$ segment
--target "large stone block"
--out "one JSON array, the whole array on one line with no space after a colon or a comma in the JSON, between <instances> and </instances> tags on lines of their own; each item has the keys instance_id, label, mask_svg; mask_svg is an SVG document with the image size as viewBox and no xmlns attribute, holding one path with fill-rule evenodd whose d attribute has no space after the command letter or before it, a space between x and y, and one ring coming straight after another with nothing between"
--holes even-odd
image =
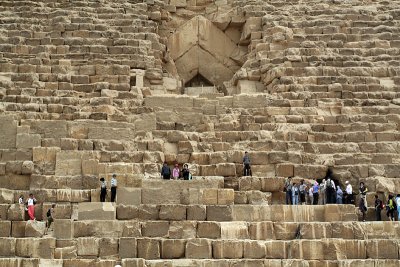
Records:
<instances>
[{"instance_id":1,"label":"large stone block","mask_svg":"<svg viewBox=\"0 0 400 267\"><path fill-rule=\"evenodd\" d=\"M12 221L12 226L11 233L12 237L25 237L25 229L26 221Z\"/></svg>"},{"instance_id":2,"label":"large stone block","mask_svg":"<svg viewBox=\"0 0 400 267\"><path fill-rule=\"evenodd\" d=\"M233 205L234 203L234 190L232 189L218 189L218 205Z\"/></svg>"},{"instance_id":3,"label":"large stone block","mask_svg":"<svg viewBox=\"0 0 400 267\"><path fill-rule=\"evenodd\" d=\"M233 220L232 207L233 206L207 206L207 220L210 221L231 221Z\"/></svg>"},{"instance_id":4,"label":"large stone block","mask_svg":"<svg viewBox=\"0 0 400 267\"><path fill-rule=\"evenodd\" d=\"M193 221L171 221L168 233L169 238L176 239L182 239L195 238L197 233L197 222Z\"/></svg>"},{"instance_id":5,"label":"large stone block","mask_svg":"<svg viewBox=\"0 0 400 267\"><path fill-rule=\"evenodd\" d=\"M182 205L163 205L160 207L159 216L160 220L175 220L177 221L186 220L186 206Z\"/></svg>"},{"instance_id":6,"label":"large stone block","mask_svg":"<svg viewBox=\"0 0 400 267\"><path fill-rule=\"evenodd\" d=\"M149 239L145 238L147 239L138 239L137 242L137 246L138 250L137 253L137 257L150 260L155 259L159 259L160 257L160 241L155 239Z\"/></svg>"},{"instance_id":7,"label":"large stone block","mask_svg":"<svg viewBox=\"0 0 400 267\"><path fill-rule=\"evenodd\" d=\"M212 241L208 239L188 239L186 243L185 256L186 258L199 259L211 259L212 257Z\"/></svg>"},{"instance_id":8,"label":"large stone block","mask_svg":"<svg viewBox=\"0 0 400 267\"><path fill-rule=\"evenodd\" d=\"M107 237L105 238L101 238L99 241L99 257L102 258L116 257L118 255L119 251L118 247L119 245L119 239L117 238L113 238Z\"/></svg>"},{"instance_id":9,"label":"large stone block","mask_svg":"<svg viewBox=\"0 0 400 267\"><path fill-rule=\"evenodd\" d=\"M9 149L16 148L16 144L17 128L18 122L14 120L15 119L11 116L7 116L4 115L0 116L0 125L7 125L7 127L2 127L1 131L0 132L0 149Z\"/></svg>"},{"instance_id":10,"label":"large stone block","mask_svg":"<svg viewBox=\"0 0 400 267\"><path fill-rule=\"evenodd\" d=\"M117 204L130 205L140 205L141 203L141 189L139 188L135 188L119 187L117 193Z\"/></svg>"},{"instance_id":11,"label":"large stone block","mask_svg":"<svg viewBox=\"0 0 400 267\"><path fill-rule=\"evenodd\" d=\"M44 235L46 227L46 222L43 222L28 220L25 226L25 237L41 237Z\"/></svg>"},{"instance_id":12,"label":"large stone block","mask_svg":"<svg viewBox=\"0 0 400 267\"><path fill-rule=\"evenodd\" d=\"M260 259L265 258L266 254L266 251L265 242L261 241L248 241L244 242L243 252L243 256L244 258L255 259Z\"/></svg>"},{"instance_id":13,"label":"large stone block","mask_svg":"<svg viewBox=\"0 0 400 267\"><path fill-rule=\"evenodd\" d=\"M198 222L197 233L197 237L202 238L209 238L213 239L216 238L221 238L221 227L220 223L216 222Z\"/></svg>"},{"instance_id":14,"label":"large stone block","mask_svg":"<svg viewBox=\"0 0 400 267\"><path fill-rule=\"evenodd\" d=\"M54 237L58 239L72 239L74 236L74 224L73 220L69 219L56 219L54 222Z\"/></svg>"},{"instance_id":15,"label":"large stone block","mask_svg":"<svg viewBox=\"0 0 400 267\"><path fill-rule=\"evenodd\" d=\"M56 240L53 238L17 238L16 241L16 256L23 257L39 258L50 259L54 258L54 250L56 246Z\"/></svg>"},{"instance_id":16,"label":"large stone block","mask_svg":"<svg viewBox=\"0 0 400 267\"><path fill-rule=\"evenodd\" d=\"M25 212L24 205L16 204L11 204L7 212L7 219L11 221L23 221L25 218Z\"/></svg>"},{"instance_id":17,"label":"large stone block","mask_svg":"<svg viewBox=\"0 0 400 267\"><path fill-rule=\"evenodd\" d=\"M201 221L205 221L207 216L206 211L206 206L204 205L190 205L188 206L187 207L187 220Z\"/></svg>"},{"instance_id":18,"label":"large stone block","mask_svg":"<svg viewBox=\"0 0 400 267\"><path fill-rule=\"evenodd\" d=\"M213 257L217 259L239 259L243 257L243 242L239 241L229 240L217 240L212 242L213 252Z\"/></svg>"},{"instance_id":19,"label":"large stone block","mask_svg":"<svg viewBox=\"0 0 400 267\"><path fill-rule=\"evenodd\" d=\"M0 238L0 257L11 257L15 256L15 252L16 240L15 238L9 238L7 237L3 238L4 237ZM0 265L1 267L1 263Z\"/></svg>"},{"instance_id":20,"label":"large stone block","mask_svg":"<svg viewBox=\"0 0 400 267\"><path fill-rule=\"evenodd\" d=\"M179 204L181 203L181 199L180 194L177 194L177 192L176 188L172 187L165 187L161 188L143 188L142 191L142 203L145 204L157 204L155 205L164 204Z\"/></svg>"},{"instance_id":21,"label":"large stone block","mask_svg":"<svg viewBox=\"0 0 400 267\"><path fill-rule=\"evenodd\" d=\"M11 221L0 220L0 237L10 237L11 235Z\"/></svg>"},{"instance_id":22,"label":"large stone block","mask_svg":"<svg viewBox=\"0 0 400 267\"><path fill-rule=\"evenodd\" d=\"M78 204L78 220L112 220L116 219L116 209L114 204L113 203L105 202L104 203L98 202L84 202Z\"/></svg>"},{"instance_id":23,"label":"large stone block","mask_svg":"<svg viewBox=\"0 0 400 267\"><path fill-rule=\"evenodd\" d=\"M136 238L126 237L128 238L120 238L119 243L119 255L121 259L128 258L136 258L137 252L136 242Z\"/></svg>"},{"instance_id":24,"label":"large stone block","mask_svg":"<svg viewBox=\"0 0 400 267\"><path fill-rule=\"evenodd\" d=\"M3 204L10 204L14 203L14 194L13 190L9 190L4 188L1 188L0 191L0 203Z\"/></svg>"},{"instance_id":25,"label":"large stone block","mask_svg":"<svg viewBox=\"0 0 400 267\"><path fill-rule=\"evenodd\" d=\"M148 221L142 223L142 235L146 237L166 237L168 236L169 226L169 222L167 221Z\"/></svg>"},{"instance_id":26,"label":"large stone block","mask_svg":"<svg viewBox=\"0 0 400 267\"><path fill-rule=\"evenodd\" d=\"M98 238L90 237L81 237L77 239L77 254L80 256L96 256L96 258L99 254L99 240Z\"/></svg>"},{"instance_id":27,"label":"large stone block","mask_svg":"<svg viewBox=\"0 0 400 267\"><path fill-rule=\"evenodd\" d=\"M389 240L382 239L378 240L367 240L366 247L366 252L369 258L378 259L399 259L399 243L395 240Z\"/></svg>"},{"instance_id":28,"label":"large stone block","mask_svg":"<svg viewBox=\"0 0 400 267\"><path fill-rule=\"evenodd\" d=\"M248 227L249 235L250 239L257 240L262 240L275 239L274 226L273 222L254 222L249 224L249 229Z\"/></svg>"},{"instance_id":29,"label":"large stone block","mask_svg":"<svg viewBox=\"0 0 400 267\"><path fill-rule=\"evenodd\" d=\"M27 134L21 133L23 134L17 134L16 141L16 145L18 149L29 149L35 147L40 147L41 145L41 136L38 134Z\"/></svg>"},{"instance_id":30,"label":"large stone block","mask_svg":"<svg viewBox=\"0 0 400 267\"><path fill-rule=\"evenodd\" d=\"M161 257L164 259L174 259L183 258L185 255L185 249L186 241L181 239L168 239L166 240L162 240L161 243Z\"/></svg>"},{"instance_id":31,"label":"large stone block","mask_svg":"<svg viewBox=\"0 0 400 267\"><path fill-rule=\"evenodd\" d=\"M122 266L125 267L146 267L145 261L144 259L140 259L136 258L137 259L128 258L130 259L122 259Z\"/></svg>"},{"instance_id":32,"label":"large stone block","mask_svg":"<svg viewBox=\"0 0 400 267\"><path fill-rule=\"evenodd\" d=\"M249 238L248 227L247 223L245 222L220 222L221 232L221 238L224 239L247 239Z\"/></svg>"}]
</instances>

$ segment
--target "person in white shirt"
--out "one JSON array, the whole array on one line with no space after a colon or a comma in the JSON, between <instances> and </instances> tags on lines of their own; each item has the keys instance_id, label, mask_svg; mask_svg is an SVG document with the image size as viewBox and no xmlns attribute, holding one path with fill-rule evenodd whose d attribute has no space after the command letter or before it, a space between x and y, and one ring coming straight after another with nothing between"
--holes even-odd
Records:
<instances>
[{"instance_id":1,"label":"person in white shirt","mask_svg":"<svg viewBox=\"0 0 400 267\"><path fill-rule=\"evenodd\" d=\"M350 183L348 182L350 181L347 181L345 182L346 186L346 196L345 200L346 198L345 204L352 204L353 194L352 187Z\"/></svg>"},{"instance_id":2,"label":"person in white shirt","mask_svg":"<svg viewBox=\"0 0 400 267\"><path fill-rule=\"evenodd\" d=\"M21 194L18 200L19 205L20 204L24 204L24 196L22 195Z\"/></svg>"},{"instance_id":3,"label":"person in white shirt","mask_svg":"<svg viewBox=\"0 0 400 267\"><path fill-rule=\"evenodd\" d=\"M115 202L117 191L117 183L116 174L113 174L111 180L111 202Z\"/></svg>"},{"instance_id":4,"label":"person in white shirt","mask_svg":"<svg viewBox=\"0 0 400 267\"><path fill-rule=\"evenodd\" d=\"M36 200L33 195L34 194L29 194L29 197L27 201L28 210L28 214L31 220L36 220L35 215L35 208Z\"/></svg>"}]
</instances>

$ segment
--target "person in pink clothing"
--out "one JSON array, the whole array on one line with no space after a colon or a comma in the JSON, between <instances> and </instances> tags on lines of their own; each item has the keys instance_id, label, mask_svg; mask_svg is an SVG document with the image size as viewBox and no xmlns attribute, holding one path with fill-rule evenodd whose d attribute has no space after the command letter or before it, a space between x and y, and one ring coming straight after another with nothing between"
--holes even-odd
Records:
<instances>
[{"instance_id":1,"label":"person in pink clothing","mask_svg":"<svg viewBox=\"0 0 400 267\"><path fill-rule=\"evenodd\" d=\"M180 175L180 171L179 166L178 164L175 164L175 166L172 172L173 178L174 179L176 180L179 179Z\"/></svg>"},{"instance_id":2,"label":"person in pink clothing","mask_svg":"<svg viewBox=\"0 0 400 267\"><path fill-rule=\"evenodd\" d=\"M28 213L30 220L36 220L35 215L35 205L37 201L36 200L33 195L34 194L29 194L29 197L27 201Z\"/></svg>"}]
</instances>

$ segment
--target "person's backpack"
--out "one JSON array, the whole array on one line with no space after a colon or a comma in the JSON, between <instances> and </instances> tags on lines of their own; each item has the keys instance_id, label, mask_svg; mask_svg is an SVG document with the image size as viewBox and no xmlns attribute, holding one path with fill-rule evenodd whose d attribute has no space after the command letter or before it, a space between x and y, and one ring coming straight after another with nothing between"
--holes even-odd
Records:
<instances>
[{"instance_id":1,"label":"person's backpack","mask_svg":"<svg viewBox=\"0 0 400 267\"><path fill-rule=\"evenodd\" d=\"M48 209L48 210L46 214L47 217L50 217L51 215L51 209Z\"/></svg>"}]
</instances>

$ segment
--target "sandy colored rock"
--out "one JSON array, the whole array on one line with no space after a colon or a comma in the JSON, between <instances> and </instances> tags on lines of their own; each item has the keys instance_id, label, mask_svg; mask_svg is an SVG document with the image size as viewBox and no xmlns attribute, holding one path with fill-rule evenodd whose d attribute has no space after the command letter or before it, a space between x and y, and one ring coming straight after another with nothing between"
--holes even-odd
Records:
<instances>
[{"instance_id":1,"label":"sandy colored rock","mask_svg":"<svg viewBox=\"0 0 400 267\"><path fill-rule=\"evenodd\" d=\"M99 220L112 220L116 218L116 209L114 204L112 203L107 202L103 203L99 202L83 202L78 204L78 220L92 220L90 219Z\"/></svg>"}]
</instances>

